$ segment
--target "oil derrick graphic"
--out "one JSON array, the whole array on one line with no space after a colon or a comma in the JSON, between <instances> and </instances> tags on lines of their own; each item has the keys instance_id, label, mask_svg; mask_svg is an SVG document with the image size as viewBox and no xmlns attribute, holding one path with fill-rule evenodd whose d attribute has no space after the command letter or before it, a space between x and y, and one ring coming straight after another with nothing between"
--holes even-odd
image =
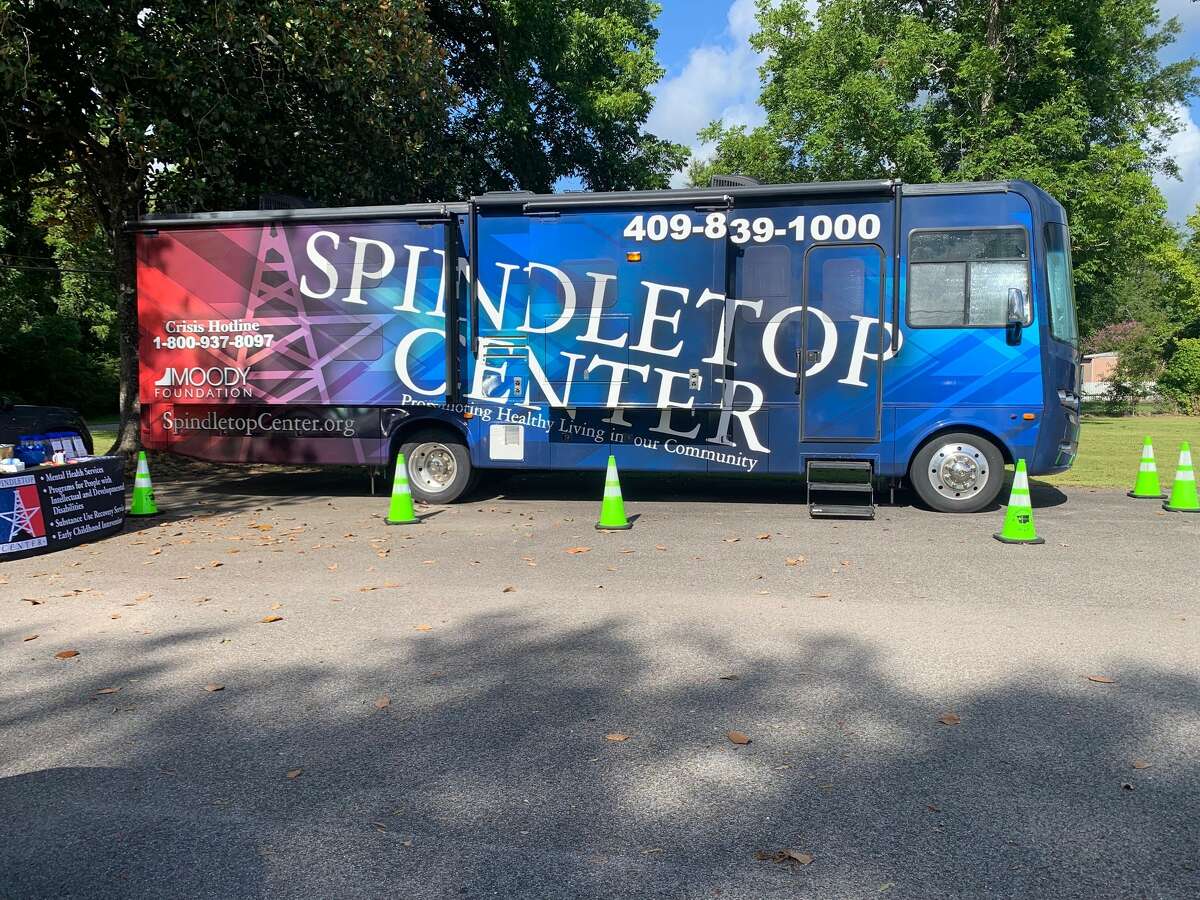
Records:
<instances>
[{"instance_id":1,"label":"oil derrick graphic","mask_svg":"<svg viewBox=\"0 0 1200 900\"><path fill-rule=\"evenodd\" d=\"M283 229L275 223L263 227L246 305L245 319L258 322L265 332L273 336L270 347L240 348L237 354L237 365L249 371L255 393L265 400L277 402L329 402L329 397L319 360L311 323L303 304L291 251Z\"/></svg>"},{"instance_id":2,"label":"oil derrick graphic","mask_svg":"<svg viewBox=\"0 0 1200 900\"><path fill-rule=\"evenodd\" d=\"M262 227L253 277L247 295L245 319L259 323L261 334L273 336L270 345L265 347L242 347L237 352L236 365L248 374L249 383L257 399L273 403L303 403L326 404L337 401L331 396L328 367L350 348L380 327L379 317L345 314L322 304L310 311L300 290L294 259L284 229L277 223ZM322 334L322 326L332 326L327 334Z\"/></svg>"}]
</instances>

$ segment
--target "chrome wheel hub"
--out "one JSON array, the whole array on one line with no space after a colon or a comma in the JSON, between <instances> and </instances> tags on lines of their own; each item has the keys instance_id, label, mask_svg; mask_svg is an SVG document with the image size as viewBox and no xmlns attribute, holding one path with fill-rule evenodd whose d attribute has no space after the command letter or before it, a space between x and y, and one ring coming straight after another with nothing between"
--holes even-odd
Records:
<instances>
[{"instance_id":1,"label":"chrome wheel hub","mask_svg":"<svg viewBox=\"0 0 1200 900\"><path fill-rule=\"evenodd\" d=\"M425 442L416 447L408 460L409 479L427 493L438 493L448 488L454 481L457 475L457 463L451 450L445 445L439 442Z\"/></svg>"},{"instance_id":2,"label":"chrome wheel hub","mask_svg":"<svg viewBox=\"0 0 1200 900\"><path fill-rule=\"evenodd\" d=\"M928 466L928 476L931 484L939 494L953 500L966 500L976 495L988 482L990 475L987 459L979 448L967 443L944 444L935 450Z\"/></svg>"}]
</instances>

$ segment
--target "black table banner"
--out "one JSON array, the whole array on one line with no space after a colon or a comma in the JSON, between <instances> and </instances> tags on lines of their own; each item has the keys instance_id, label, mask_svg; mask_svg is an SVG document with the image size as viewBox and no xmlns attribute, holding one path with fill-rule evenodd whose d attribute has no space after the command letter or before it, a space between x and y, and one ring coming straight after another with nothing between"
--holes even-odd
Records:
<instances>
[{"instance_id":1,"label":"black table banner","mask_svg":"<svg viewBox=\"0 0 1200 900\"><path fill-rule=\"evenodd\" d=\"M122 530L125 516L124 461L121 457L105 456L60 466L40 466L16 475L0 475L0 560L51 552L111 535Z\"/></svg>"}]
</instances>

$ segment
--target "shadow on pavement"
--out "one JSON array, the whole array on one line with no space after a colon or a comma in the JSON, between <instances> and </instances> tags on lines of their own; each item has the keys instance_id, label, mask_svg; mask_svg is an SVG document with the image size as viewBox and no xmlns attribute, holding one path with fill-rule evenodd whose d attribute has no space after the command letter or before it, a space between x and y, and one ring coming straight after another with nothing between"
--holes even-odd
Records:
<instances>
[{"instance_id":1,"label":"shadow on pavement","mask_svg":"<svg viewBox=\"0 0 1200 900\"><path fill-rule=\"evenodd\" d=\"M1197 769L1178 726L1200 720L1200 682L1144 667L1111 672L1115 685L1031 670L970 696L935 701L908 688L904 671L882 668L873 647L851 633L814 634L770 655L754 656L702 625L680 629L663 642L646 641L637 624L610 617L588 627L565 628L531 611L479 615L443 633L409 634L384 626L360 647L353 666L332 667L310 656L228 671L220 694L182 688L141 696L136 684L174 664L170 645L127 667L135 686L94 704L96 725L87 738L110 767L51 769L0 779L0 876L6 896L532 897L963 897L1185 897L1197 893ZM754 853L792 847L815 855L809 866L757 861ZM4 726L10 736L62 711L51 705ZM730 728L748 733L752 743L736 747L725 735ZM9 766L20 766L22 747L8 743ZM138 714L108 713L131 704ZM951 711L962 724L938 722ZM98 684L119 681L114 668Z\"/></svg>"},{"instance_id":2,"label":"shadow on pavement","mask_svg":"<svg viewBox=\"0 0 1200 900\"><path fill-rule=\"evenodd\" d=\"M159 504L165 515L190 516L197 511L224 514L309 502L315 498L334 502L339 498L371 496L368 470L352 467L219 466L174 458L164 479L155 474L156 491L165 501ZM736 502L752 504L805 503L806 495L803 478L771 475L754 477L720 474L627 472L621 475L623 491L627 499L650 502ZM603 489L603 472L536 472L489 470L481 473L481 479L464 501L477 502L505 499L524 501L557 500L599 502ZM1033 479L1032 488L1035 507L1053 507L1067 502L1068 496L1053 485ZM896 505L922 507L913 491L901 487L893 493ZM998 502L984 511L995 512L1006 502L1012 474L1008 475ZM386 502L389 486L377 477L375 496ZM891 504L892 494L885 488L876 491L876 503Z\"/></svg>"}]
</instances>

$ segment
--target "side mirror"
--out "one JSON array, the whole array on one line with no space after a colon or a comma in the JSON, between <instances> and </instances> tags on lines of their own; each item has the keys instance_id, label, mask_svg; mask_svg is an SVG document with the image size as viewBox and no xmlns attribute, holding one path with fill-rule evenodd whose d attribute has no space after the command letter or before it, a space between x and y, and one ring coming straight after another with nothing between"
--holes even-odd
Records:
<instances>
[{"instance_id":1,"label":"side mirror","mask_svg":"<svg viewBox=\"0 0 1200 900\"><path fill-rule=\"evenodd\" d=\"M1021 341L1023 327L1029 322L1029 304L1024 292L1018 288L1010 288L1008 292L1006 323L1006 339L1008 344L1017 346Z\"/></svg>"}]
</instances>

